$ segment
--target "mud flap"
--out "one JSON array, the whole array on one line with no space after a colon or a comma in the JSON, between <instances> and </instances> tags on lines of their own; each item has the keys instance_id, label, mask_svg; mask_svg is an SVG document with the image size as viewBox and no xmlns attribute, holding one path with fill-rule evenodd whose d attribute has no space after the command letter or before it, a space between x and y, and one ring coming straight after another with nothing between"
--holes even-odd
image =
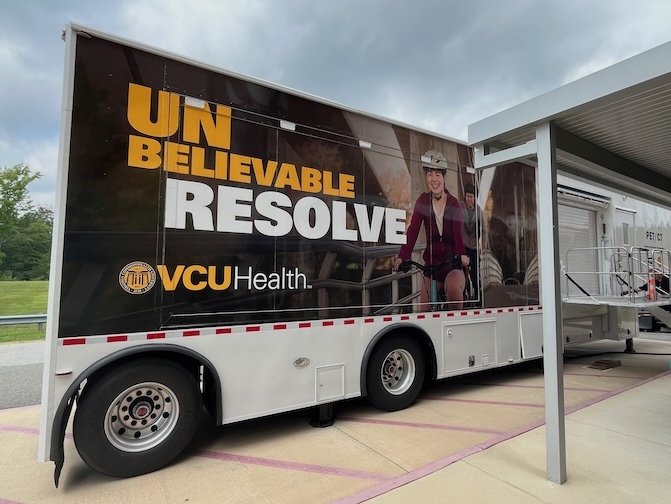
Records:
<instances>
[{"instance_id":1,"label":"mud flap","mask_svg":"<svg viewBox=\"0 0 671 504\"><path fill-rule=\"evenodd\" d=\"M58 488L61 472L64 465L64 445L65 433L73 407L79 396L79 388L72 396L71 396L60 420L60 426L59 424L56 452L54 459L55 466L54 471L54 481L56 488Z\"/></svg>"}]
</instances>

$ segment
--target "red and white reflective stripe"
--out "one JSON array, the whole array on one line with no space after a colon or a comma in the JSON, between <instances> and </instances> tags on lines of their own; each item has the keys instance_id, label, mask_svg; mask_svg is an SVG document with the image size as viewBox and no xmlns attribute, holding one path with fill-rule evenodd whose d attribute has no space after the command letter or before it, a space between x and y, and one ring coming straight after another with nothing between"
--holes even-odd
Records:
<instances>
[{"instance_id":1,"label":"red and white reflective stripe","mask_svg":"<svg viewBox=\"0 0 671 504\"><path fill-rule=\"evenodd\" d=\"M134 342L154 340L170 340L180 338L189 338L201 336L222 335L242 333L250 333L296 329L323 328L361 324L382 324L398 322L421 321L429 319L450 318L457 318L521 312L542 311L542 306L526 306L522 307L513 307L425 313L390 315L355 318L262 324L175 330L165 331L156 331L145 333L138 333L62 338L57 343L61 346L70 346L94 343L107 343Z\"/></svg>"}]
</instances>

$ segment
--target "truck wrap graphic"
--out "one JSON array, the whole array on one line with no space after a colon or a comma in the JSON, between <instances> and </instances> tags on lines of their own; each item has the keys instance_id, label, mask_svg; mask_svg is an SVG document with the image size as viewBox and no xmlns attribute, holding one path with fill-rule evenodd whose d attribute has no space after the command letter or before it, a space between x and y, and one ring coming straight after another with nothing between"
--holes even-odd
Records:
<instances>
[{"instance_id":1,"label":"truck wrap graphic","mask_svg":"<svg viewBox=\"0 0 671 504\"><path fill-rule=\"evenodd\" d=\"M406 232L417 196L426 190L421 168L421 154L431 149L443 153L447 161L446 189L460 200L468 183L480 184L470 167L470 150L464 145L265 86L97 38L78 40L75 62L75 87L70 148L59 337L182 327L359 316L417 310L419 282L411 275L392 274L392 262L407 241ZM478 225L491 227L492 235L515 227L518 239L523 235L526 256L509 267L522 270L535 252L535 230L525 230L520 201L512 202L506 194L515 183L533 191L534 182L520 169L489 177L486 192L478 196L486 218ZM480 281L494 283L490 305L537 304L537 296L519 287L522 273L501 271L502 279L516 277L516 287L484 274ZM507 266L509 250L501 250L486 263ZM426 247L426 236L420 235L414 248L417 259ZM486 289L478 289L479 306L487 305ZM102 57L107 71L99 70ZM494 251L484 243L481 251Z\"/></svg>"}]
</instances>

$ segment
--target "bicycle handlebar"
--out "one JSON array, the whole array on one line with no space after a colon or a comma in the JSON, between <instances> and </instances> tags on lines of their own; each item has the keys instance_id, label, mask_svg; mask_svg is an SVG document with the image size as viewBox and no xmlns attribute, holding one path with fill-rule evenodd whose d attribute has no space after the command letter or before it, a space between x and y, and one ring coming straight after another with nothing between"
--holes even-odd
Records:
<instances>
[{"instance_id":1,"label":"bicycle handlebar","mask_svg":"<svg viewBox=\"0 0 671 504\"><path fill-rule=\"evenodd\" d=\"M460 256L456 255L451 258L447 259L440 263L435 265L425 265L412 260L407 260L402 262L398 267L398 271L403 272L408 272L413 266L421 271L431 273L431 274L435 273L445 266L450 265L454 265L460 267L462 266L461 260Z\"/></svg>"}]
</instances>

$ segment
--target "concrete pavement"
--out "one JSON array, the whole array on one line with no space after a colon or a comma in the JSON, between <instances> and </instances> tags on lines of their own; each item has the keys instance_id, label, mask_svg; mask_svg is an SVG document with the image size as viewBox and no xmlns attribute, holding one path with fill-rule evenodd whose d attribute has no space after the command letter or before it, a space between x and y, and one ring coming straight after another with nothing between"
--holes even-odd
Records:
<instances>
[{"instance_id":1,"label":"concrete pavement","mask_svg":"<svg viewBox=\"0 0 671 504\"><path fill-rule=\"evenodd\" d=\"M539 427L485 450L473 454L445 468L370 500L374 504L417 503L434 503L561 504L642 504L667 503L671 501L671 374L667 371L646 383L569 414L566 418L566 437L568 480L562 486L548 481L546 475L545 427Z\"/></svg>"},{"instance_id":2,"label":"concrete pavement","mask_svg":"<svg viewBox=\"0 0 671 504\"><path fill-rule=\"evenodd\" d=\"M301 414L279 416L218 428L206 425L190 450L175 463L156 473L125 480L109 479L90 470L79 458L71 439L66 439L66 462L59 489L52 487L53 465L35 462L39 406L0 410L0 504L15 503L87 502L244 503L424 503L667 503L671 494L671 341L638 339L635 344L638 354L625 354L623 342L596 342L567 353L564 368L568 472L568 481L561 486L548 481L546 475L542 374L540 366L531 364L449 380L427 387L416 405L396 413L381 413L367 406L363 400L340 404L333 428L312 429ZM604 370L589 367L598 359L617 359L622 365Z\"/></svg>"}]
</instances>

